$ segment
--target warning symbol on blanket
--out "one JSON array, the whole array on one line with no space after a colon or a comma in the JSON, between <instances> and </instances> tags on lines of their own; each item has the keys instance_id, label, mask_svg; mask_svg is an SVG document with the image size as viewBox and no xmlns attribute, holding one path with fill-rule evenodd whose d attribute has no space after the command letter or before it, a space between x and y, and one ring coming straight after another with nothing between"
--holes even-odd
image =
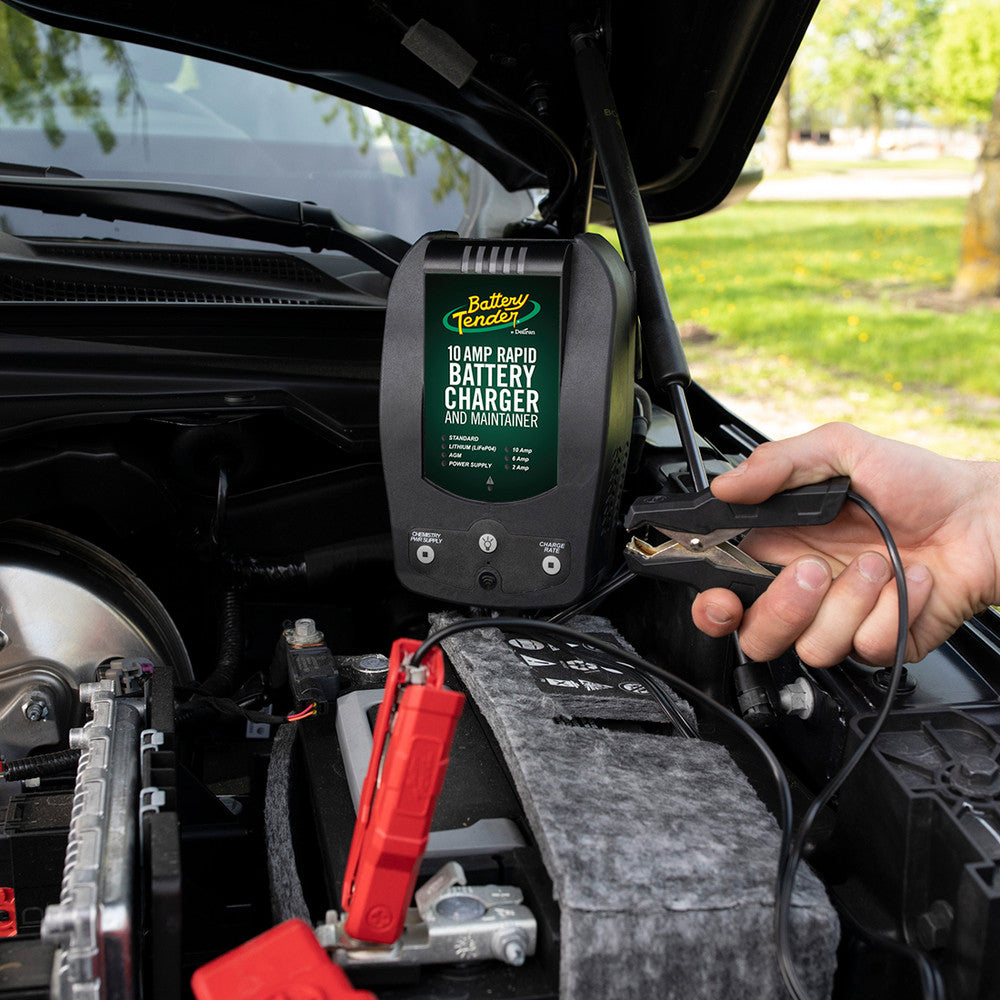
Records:
<instances>
[{"instance_id":1,"label":"warning symbol on blanket","mask_svg":"<svg viewBox=\"0 0 1000 1000\"><path fill-rule=\"evenodd\" d=\"M545 648L545 643L534 639L523 637L508 638L509 645L517 649L538 650Z\"/></svg>"},{"instance_id":2,"label":"warning symbol on blanket","mask_svg":"<svg viewBox=\"0 0 1000 1000\"><path fill-rule=\"evenodd\" d=\"M543 666L550 667L558 665L551 660L541 659L524 654L520 654L520 657L525 664L529 666Z\"/></svg>"},{"instance_id":3,"label":"warning symbol on blanket","mask_svg":"<svg viewBox=\"0 0 1000 1000\"><path fill-rule=\"evenodd\" d=\"M650 693L639 680L629 681L628 664L617 657L586 642L560 640L543 642L530 636L519 635L514 630L505 636L507 643L531 672L538 689L553 693L560 688L567 693L598 698L626 698L651 699ZM615 634L597 634L597 638L617 645L622 641Z\"/></svg>"},{"instance_id":4,"label":"warning symbol on blanket","mask_svg":"<svg viewBox=\"0 0 1000 1000\"><path fill-rule=\"evenodd\" d=\"M612 689L612 685L604 684L585 679L579 680L579 684L584 690L591 691L608 690Z\"/></svg>"},{"instance_id":5,"label":"warning symbol on blanket","mask_svg":"<svg viewBox=\"0 0 1000 1000\"><path fill-rule=\"evenodd\" d=\"M623 690L633 694L648 695L648 690L644 685L637 681L627 681L618 686Z\"/></svg>"}]
</instances>

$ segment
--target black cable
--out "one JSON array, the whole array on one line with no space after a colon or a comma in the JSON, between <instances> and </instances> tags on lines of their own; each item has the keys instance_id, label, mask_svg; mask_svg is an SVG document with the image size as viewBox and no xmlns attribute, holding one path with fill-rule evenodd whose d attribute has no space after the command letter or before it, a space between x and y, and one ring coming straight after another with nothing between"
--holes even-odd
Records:
<instances>
[{"instance_id":1,"label":"black cable","mask_svg":"<svg viewBox=\"0 0 1000 1000\"><path fill-rule=\"evenodd\" d=\"M540 631L585 643L610 655L630 668L643 680L645 674L652 674L672 685L675 680L672 675L628 650L584 632L563 625L512 616L507 617L462 619L440 629L428 636L411 657L410 664L417 666L430 649L452 635L477 628L506 628ZM689 738L697 738L697 733L683 714L672 697L661 691L664 697L659 703L680 733Z\"/></svg>"},{"instance_id":2,"label":"black cable","mask_svg":"<svg viewBox=\"0 0 1000 1000\"><path fill-rule=\"evenodd\" d=\"M565 177L559 193L553 198L550 192L545 201L545 208L542 214L542 224L548 224L553 220L563 203L573 191L577 176L577 164L572 152L559 135L535 114L526 109L472 72L465 84L489 99L494 104L493 111L501 111L519 124L528 126L539 134L544 143L551 144L561 161ZM395 14L386 0L372 0L370 7L372 11L394 26L402 38L412 26ZM553 171L548 171L551 184Z\"/></svg>"},{"instance_id":3,"label":"black cable","mask_svg":"<svg viewBox=\"0 0 1000 1000\"><path fill-rule=\"evenodd\" d=\"M551 616L547 621L556 624L562 624L583 613L595 606L606 597L636 577L630 569L623 566L602 586L579 602Z\"/></svg>"},{"instance_id":4,"label":"black cable","mask_svg":"<svg viewBox=\"0 0 1000 1000\"><path fill-rule=\"evenodd\" d=\"M916 968L922 997L926 1000L946 1000L946 988L940 968L929 956L919 949L886 934L875 932L863 926L841 905L838 909L838 916L849 923L852 931L856 936L873 948L891 952L913 963Z\"/></svg>"},{"instance_id":5,"label":"black cable","mask_svg":"<svg viewBox=\"0 0 1000 1000\"><path fill-rule=\"evenodd\" d=\"M348 577L377 563L391 563L393 557L391 535L379 534L277 557L265 557L224 553L223 557L228 569L243 583L259 583L278 586L306 585L324 583L337 577Z\"/></svg>"},{"instance_id":6,"label":"black cable","mask_svg":"<svg viewBox=\"0 0 1000 1000\"><path fill-rule=\"evenodd\" d=\"M529 125L539 133L544 141L552 144L559 155L565 175L564 183L556 196L552 197L551 192L544 202L544 210L541 214L543 224L548 224L553 221L562 205L572 192L577 176L577 165L572 153L560 136L542 120L473 74L468 81L472 86L504 109L519 121Z\"/></svg>"},{"instance_id":7,"label":"black cable","mask_svg":"<svg viewBox=\"0 0 1000 1000\"><path fill-rule=\"evenodd\" d=\"M288 721L287 717L250 709L231 698L211 695L195 690L189 699L176 713L177 724L186 723L212 713L226 717L241 718L249 722L264 725L280 725Z\"/></svg>"},{"instance_id":8,"label":"black cable","mask_svg":"<svg viewBox=\"0 0 1000 1000\"><path fill-rule=\"evenodd\" d=\"M76 770L81 753L80 749L67 749L44 754L3 762L0 778L9 782L18 781L26 779L69 774Z\"/></svg>"},{"instance_id":9,"label":"black cable","mask_svg":"<svg viewBox=\"0 0 1000 1000\"><path fill-rule=\"evenodd\" d=\"M790 933L790 910L796 870L801 859L805 840L817 816L838 791L876 740L893 706L901 678L905 657L908 632L908 603L904 567L897 547L886 523L870 503L852 490L846 496L868 515L876 526L886 546L897 584L898 596L898 624L894 661L888 687L883 704L871 728L847 761L829 781L809 806L795 835L779 862L778 890L774 918L779 969L787 989L796 1000L804 1000L806 995L792 961ZM937 995L925 990L925 998ZM922 975L922 985L927 987L928 983Z\"/></svg>"},{"instance_id":10,"label":"black cable","mask_svg":"<svg viewBox=\"0 0 1000 1000\"><path fill-rule=\"evenodd\" d=\"M693 685L631 652L584 632L554 623L516 617L498 617L494 618L464 619L444 627L431 634L412 655L411 663L418 664L431 648L450 636L459 632L479 628L498 628L527 629L584 642L612 655L618 660L629 664L642 679L647 680L651 677L666 684L711 714L730 724L755 746L771 773L778 795L778 817L783 846L790 841L792 830L792 804L790 786L782 768L772 750L755 731L740 718Z\"/></svg>"}]
</instances>

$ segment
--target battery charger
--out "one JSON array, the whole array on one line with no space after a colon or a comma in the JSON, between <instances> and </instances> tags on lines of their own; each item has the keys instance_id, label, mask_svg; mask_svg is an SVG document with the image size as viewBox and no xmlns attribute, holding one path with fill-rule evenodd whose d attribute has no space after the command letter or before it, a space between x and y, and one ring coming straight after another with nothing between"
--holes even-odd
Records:
<instances>
[{"instance_id":1,"label":"battery charger","mask_svg":"<svg viewBox=\"0 0 1000 1000\"><path fill-rule=\"evenodd\" d=\"M619 255L604 238L587 233L572 240L472 240L434 233L420 240L408 253L393 278L387 309L380 388L380 436L392 531L395 568L401 583L415 592L458 603L510 608L563 606L575 602L609 570L618 549L618 508L627 461L634 402L635 298L632 277Z\"/></svg>"}]
</instances>

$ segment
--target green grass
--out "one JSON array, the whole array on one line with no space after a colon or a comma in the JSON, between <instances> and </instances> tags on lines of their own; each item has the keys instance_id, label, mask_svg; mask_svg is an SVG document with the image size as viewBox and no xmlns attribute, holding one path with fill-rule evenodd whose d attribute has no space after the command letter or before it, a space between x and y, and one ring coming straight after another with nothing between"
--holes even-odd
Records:
<instances>
[{"instance_id":1,"label":"green grass","mask_svg":"<svg viewBox=\"0 0 1000 1000\"><path fill-rule=\"evenodd\" d=\"M959 199L879 202L745 202L730 209L683 222L654 227L652 234L677 323L702 327L716 335L721 347L763 349L773 355L851 375L862 383L888 385L901 394L946 386L963 393L999 395L997 377L1000 370L1000 312L985 304L959 310L946 294L956 265L964 202Z\"/></svg>"}]
</instances>

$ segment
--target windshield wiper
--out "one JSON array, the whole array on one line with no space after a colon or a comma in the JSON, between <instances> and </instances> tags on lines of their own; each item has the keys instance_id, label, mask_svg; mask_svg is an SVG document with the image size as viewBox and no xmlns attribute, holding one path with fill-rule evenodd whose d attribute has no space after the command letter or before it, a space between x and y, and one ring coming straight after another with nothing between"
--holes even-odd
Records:
<instances>
[{"instance_id":1,"label":"windshield wiper","mask_svg":"<svg viewBox=\"0 0 1000 1000\"><path fill-rule=\"evenodd\" d=\"M44 167L32 164L26 164L7 162L0 162L0 175L7 176L46 177L83 177L83 175L64 167L52 166Z\"/></svg>"},{"instance_id":2,"label":"windshield wiper","mask_svg":"<svg viewBox=\"0 0 1000 1000\"><path fill-rule=\"evenodd\" d=\"M17 164L0 164L0 205L36 209L53 214L90 217L108 221L132 221L292 247L306 247L315 252L326 249L345 252L390 277L410 245L406 241L385 232L348 222L329 209L314 204L257 194L208 187L161 182L95 180L63 175L60 168L39 168L27 177L11 176L3 167L18 168Z\"/></svg>"}]
</instances>

